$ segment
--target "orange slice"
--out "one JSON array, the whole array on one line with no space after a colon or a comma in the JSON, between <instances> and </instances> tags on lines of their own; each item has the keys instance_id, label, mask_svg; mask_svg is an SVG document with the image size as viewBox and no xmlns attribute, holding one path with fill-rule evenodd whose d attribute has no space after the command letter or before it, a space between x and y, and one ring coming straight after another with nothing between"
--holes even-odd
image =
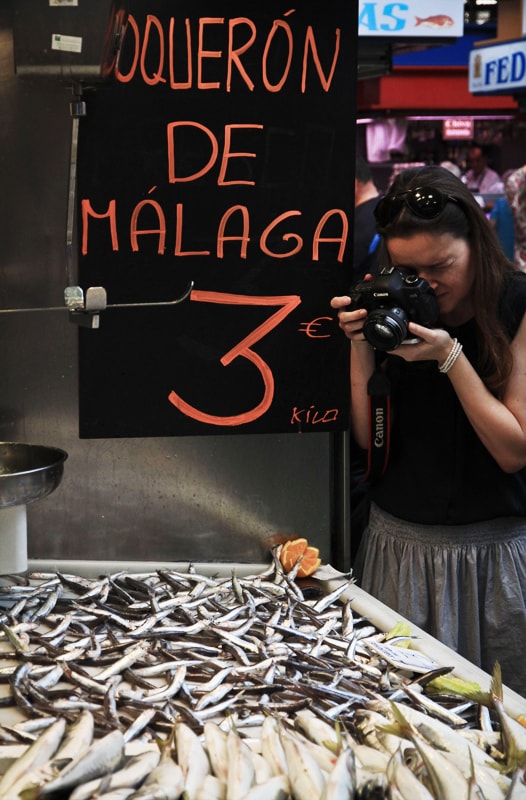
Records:
<instances>
[{"instance_id":1,"label":"orange slice","mask_svg":"<svg viewBox=\"0 0 526 800\"><path fill-rule=\"evenodd\" d=\"M308 546L308 541L304 538L297 538L286 541L282 548L280 555L280 560L286 572L290 571L296 566L297 562L303 555Z\"/></svg>"},{"instance_id":2,"label":"orange slice","mask_svg":"<svg viewBox=\"0 0 526 800\"><path fill-rule=\"evenodd\" d=\"M308 546L302 557L300 565L297 574L298 577L307 577L313 574L321 564L321 560L319 557L319 549L312 546Z\"/></svg>"},{"instance_id":3,"label":"orange slice","mask_svg":"<svg viewBox=\"0 0 526 800\"><path fill-rule=\"evenodd\" d=\"M321 564L321 560L319 557L319 549L308 545L307 539L303 538L297 538L288 541L283 545L280 556L280 560L285 572L289 572L296 567L298 560L301 560L296 575L299 577L307 577L313 574Z\"/></svg>"}]
</instances>

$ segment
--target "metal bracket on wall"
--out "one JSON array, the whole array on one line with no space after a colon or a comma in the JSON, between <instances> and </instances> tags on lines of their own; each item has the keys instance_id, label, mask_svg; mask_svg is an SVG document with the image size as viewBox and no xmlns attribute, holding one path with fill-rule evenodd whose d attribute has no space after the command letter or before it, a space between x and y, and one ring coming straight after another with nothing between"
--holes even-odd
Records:
<instances>
[{"instance_id":1,"label":"metal bracket on wall","mask_svg":"<svg viewBox=\"0 0 526 800\"><path fill-rule=\"evenodd\" d=\"M98 329L100 325L100 313L107 309L175 306L188 298L195 283L190 281L183 293L173 300L163 301L108 304L106 289L100 286L88 288L85 293L81 286L75 285L76 273L74 265L74 226L76 206L77 162L79 127L80 118L86 116L86 106L82 98L82 85L77 81L72 88L74 98L70 104L70 113L72 117L72 128L69 170L66 234L66 260L67 276L69 284L64 291L65 306L36 307L28 308L0 309L0 314L36 311L69 311L70 321L87 328Z\"/></svg>"},{"instance_id":2,"label":"metal bracket on wall","mask_svg":"<svg viewBox=\"0 0 526 800\"><path fill-rule=\"evenodd\" d=\"M157 307L175 306L188 298L194 286L194 282L190 281L182 295L170 301L163 301L107 304L107 294L104 287L90 287L86 290L85 297L82 288L78 286L67 286L64 293L66 308L70 311L70 320L84 327L95 329L99 327L100 321L100 312L109 309Z\"/></svg>"},{"instance_id":3,"label":"metal bracket on wall","mask_svg":"<svg viewBox=\"0 0 526 800\"><path fill-rule=\"evenodd\" d=\"M108 304L106 289L102 287L89 287L85 294L81 286L67 286L64 292L65 306L58 306L0 309L0 314L10 313L53 311L61 311L66 310L70 312L70 320L84 327L95 329L99 328L100 320L100 312L109 309L157 307L169 307L177 305L189 297L195 283L191 280L182 294L173 300L148 302L120 303Z\"/></svg>"}]
</instances>

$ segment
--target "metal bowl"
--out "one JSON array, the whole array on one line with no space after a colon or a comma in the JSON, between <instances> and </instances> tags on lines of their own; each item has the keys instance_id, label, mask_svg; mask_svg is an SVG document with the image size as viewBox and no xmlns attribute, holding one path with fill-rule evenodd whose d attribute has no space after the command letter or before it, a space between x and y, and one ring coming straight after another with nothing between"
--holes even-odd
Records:
<instances>
[{"instance_id":1,"label":"metal bowl","mask_svg":"<svg viewBox=\"0 0 526 800\"><path fill-rule=\"evenodd\" d=\"M25 505L45 497L55 490L62 480L64 463L69 455L61 449L31 444L7 442L0 442L0 509L20 505Z\"/></svg>"}]
</instances>

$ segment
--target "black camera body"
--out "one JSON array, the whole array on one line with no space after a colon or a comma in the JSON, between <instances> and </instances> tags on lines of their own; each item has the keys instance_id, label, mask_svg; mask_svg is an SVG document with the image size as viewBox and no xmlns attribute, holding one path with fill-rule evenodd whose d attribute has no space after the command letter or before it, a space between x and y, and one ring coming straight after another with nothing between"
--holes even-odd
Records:
<instances>
[{"instance_id":1,"label":"black camera body","mask_svg":"<svg viewBox=\"0 0 526 800\"><path fill-rule=\"evenodd\" d=\"M388 351L396 349L408 336L408 322L414 322L426 327L432 327L438 323L439 317L438 301L433 290L426 280L419 278L415 271L392 267L386 267L372 280L357 283L350 294L354 308L365 308L368 312L363 328L364 338L378 350Z\"/></svg>"}]
</instances>

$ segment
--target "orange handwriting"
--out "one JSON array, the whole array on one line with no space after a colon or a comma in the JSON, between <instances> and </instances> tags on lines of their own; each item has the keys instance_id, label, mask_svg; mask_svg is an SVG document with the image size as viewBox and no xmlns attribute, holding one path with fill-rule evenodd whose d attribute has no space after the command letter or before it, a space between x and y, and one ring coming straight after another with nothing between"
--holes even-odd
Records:
<instances>
[{"instance_id":1,"label":"orange handwriting","mask_svg":"<svg viewBox=\"0 0 526 800\"><path fill-rule=\"evenodd\" d=\"M187 121L177 121L168 124L167 128L168 146L168 178L170 183L190 182L196 180L206 174L215 164L219 151L219 146L217 138L209 128L197 122ZM202 131L208 138L211 144L211 154L206 164L199 170L192 174L185 176L177 176L175 168L175 151L173 137L174 130L182 126L192 126ZM220 186L236 184L254 185L255 181L241 180L227 180L226 176L228 161L232 158L255 158L257 153L249 152L230 152L231 144L232 130L239 129L258 129L262 130L264 126L260 124L229 124L224 126L223 150L217 183Z\"/></svg>"},{"instance_id":2,"label":"orange handwriting","mask_svg":"<svg viewBox=\"0 0 526 800\"><path fill-rule=\"evenodd\" d=\"M169 253L166 243L167 228L165 212L161 204L152 198L139 201L132 212L129 228L129 244L133 252L139 251L139 237L152 237L157 243L156 251L161 256ZM215 238L216 245L214 255L218 258L224 258L225 243L238 243L240 258L247 259L249 245L254 239L250 226L250 213L245 205L235 205L225 211L218 223ZM295 231L287 229L276 239L274 250L270 244L273 234L279 232L281 226L294 217L303 217L300 210L289 210L278 215L270 221L259 235L255 237L261 253L272 258L281 259L292 257L303 250L305 246L304 238ZM323 214L312 235L308 257L315 262L320 258L320 245L338 244L336 260L343 263L349 232L349 220L343 209L331 209ZM99 213L94 210L89 199L84 197L81 202L82 230L82 256L89 253L89 226L96 221L108 225L112 250L121 251L117 227L117 203L115 199L109 201L107 210ZM176 203L175 234L172 252L174 256L210 256L213 251L184 249L183 242L184 203ZM328 236L325 229L334 219L341 229L336 235ZM153 215L154 225L141 222L145 214L149 220ZM238 229L229 233L227 229L236 225ZM276 247L279 237L284 249Z\"/></svg>"},{"instance_id":3,"label":"orange handwriting","mask_svg":"<svg viewBox=\"0 0 526 800\"><path fill-rule=\"evenodd\" d=\"M330 338L331 334L329 333L320 333L316 330L323 327L323 322L327 321L332 322L333 318L329 316L322 316L308 322L302 322L299 331L306 334L308 338Z\"/></svg>"},{"instance_id":4,"label":"orange handwriting","mask_svg":"<svg viewBox=\"0 0 526 800\"><path fill-rule=\"evenodd\" d=\"M304 425L313 426L319 424L332 423L336 421L339 413L338 409L330 409L323 412L318 411L313 404L307 409L299 409L295 406L291 415L290 424L296 426L300 431Z\"/></svg>"},{"instance_id":5,"label":"orange handwriting","mask_svg":"<svg viewBox=\"0 0 526 800\"><path fill-rule=\"evenodd\" d=\"M231 92L234 76L250 91L254 91L256 79L267 92L278 93L294 78L296 62L299 69L299 87L304 94L311 74L326 93L330 91L340 54L341 28L335 28L332 52L321 54L313 25L293 27L288 21L295 11L291 10L284 15L288 18L274 20L269 30L258 30L256 23L248 17L237 17L226 20L222 17L204 17L197 20L170 18L167 31L160 19L154 15L148 14L142 31L134 15L129 15L122 48L127 54L129 64L118 63L115 72L118 82L127 83L137 78L148 86L165 83L173 90L199 89ZM174 53L186 53L186 75L175 75ZM217 38L214 33L224 28L224 49L210 48L207 43L209 37ZM281 74L276 75L276 64L281 64ZM329 37L325 34L319 39L325 44ZM253 44L259 49L254 51Z\"/></svg>"},{"instance_id":6,"label":"orange handwriting","mask_svg":"<svg viewBox=\"0 0 526 800\"><path fill-rule=\"evenodd\" d=\"M271 405L274 397L274 380L271 368L251 347L284 320L301 302L301 298L295 295L281 296L250 296L194 290L189 297L192 301L247 306L280 306L280 308L221 358L220 363L225 367L232 363L238 357L245 358L255 365L263 380L263 397L257 406L239 414L228 416L216 416L196 408L188 403L173 390L169 395L168 400L184 414L203 423L220 426L236 426L252 422L264 415Z\"/></svg>"}]
</instances>

